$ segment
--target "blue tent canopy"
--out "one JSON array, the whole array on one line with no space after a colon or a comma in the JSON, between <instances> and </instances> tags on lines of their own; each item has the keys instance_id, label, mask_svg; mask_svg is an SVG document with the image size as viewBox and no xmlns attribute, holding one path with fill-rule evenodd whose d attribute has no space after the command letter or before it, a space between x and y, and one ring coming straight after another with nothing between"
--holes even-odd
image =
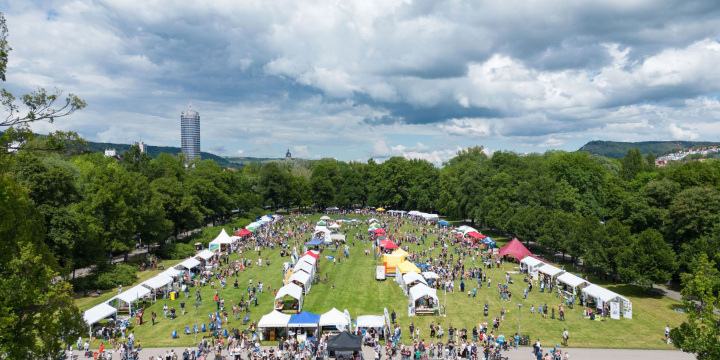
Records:
<instances>
[{"instance_id":1,"label":"blue tent canopy","mask_svg":"<svg viewBox=\"0 0 720 360\"><path fill-rule=\"evenodd\" d=\"M320 315L314 314L304 311L291 317L288 323L288 327L294 327L313 328L318 326Z\"/></svg>"},{"instance_id":2,"label":"blue tent canopy","mask_svg":"<svg viewBox=\"0 0 720 360\"><path fill-rule=\"evenodd\" d=\"M438 222L439 225L444 226L448 226L451 224L448 221L442 220Z\"/></svg>"},{"instance_id":3,"label":"blue tent canopy","mask_svg":"<svg viewBox=\"0 0 720 360\"><path fill-rule=\"evenodd\" d=\"M486 244L490 245L492 247L496 247L496 243L492 238L488 237L487 237L481 241L485 244Z\"/></svg>"},{"instance_id":4,"label":"blue tent canopy","mask_svg":"<svg viewBox=\"0 0 720 360\"><path fill-rule=\"evenodd\" d=\"M306 246L313 246L322 245L324 241L318 238L312 238L307 244L306 242Z\"/></svg>"}]
</instances>

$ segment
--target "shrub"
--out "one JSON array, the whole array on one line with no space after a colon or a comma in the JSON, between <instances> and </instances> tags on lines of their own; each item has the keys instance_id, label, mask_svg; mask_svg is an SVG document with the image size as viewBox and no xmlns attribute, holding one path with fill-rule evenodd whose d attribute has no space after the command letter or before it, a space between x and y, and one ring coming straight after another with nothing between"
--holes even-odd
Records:
<instances>
[{"instance_id":1,"label":"shrub","mask_svg":"<svg viewBox=\"0 0 720 360\"><path fill-rule=\"evenodd\" d=\"M109 271L99 274L96 283L96 287L103 290L110 289L122 284L124 285L128 285L137 281L136 267L124 264L118 264L110 268Z\"/></svg>"}]
</instances>

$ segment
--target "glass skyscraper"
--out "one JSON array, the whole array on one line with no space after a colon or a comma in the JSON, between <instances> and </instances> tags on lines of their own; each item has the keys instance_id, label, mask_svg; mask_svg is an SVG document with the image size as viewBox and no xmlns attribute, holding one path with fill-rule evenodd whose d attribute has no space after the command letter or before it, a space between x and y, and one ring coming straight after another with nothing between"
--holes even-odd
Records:
<instances>
[{"instance_id":1,"label":"glass skyscraper","mask_svg":"<svg viewBox=\"0 0 720 360\"><path fill-rule=\"evenodd\" d=\"M181 145L182 153L184 153L189 160L194 160L200 156L200 117L198 112L192 110L192 106L190 105L188 110L181 113Z\"/></svg>"}]
</instances>

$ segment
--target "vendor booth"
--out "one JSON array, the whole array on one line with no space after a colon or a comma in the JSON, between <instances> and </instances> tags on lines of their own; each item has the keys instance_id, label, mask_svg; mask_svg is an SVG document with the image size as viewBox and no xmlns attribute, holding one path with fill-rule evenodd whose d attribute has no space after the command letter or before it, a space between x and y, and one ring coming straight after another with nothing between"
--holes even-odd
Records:
<instances>
[{"instance_id":1,"label":"vendor booth","mask_svg":"<svg viewBox=\"0 0 720 360\"><path fill-rule=\"evenodd\" d=\"M385 272L387 276L395 276L396 270L397 265L405 261L405 257L401 255L388 254L384 254L382 257L383 266L385 267Z\"/></svg>"},{"instance_id":2,"label":"vendor booth","mask_svg":"<svg viewBox=\"0 0 720 360\"><path fill-rule=\"evenodd\" d=\"M298 261L299 262L306 262L314 267L315 265L316 267L317 260L314 256L303 254Z\"/></svg>"},{"instance_id":3,"label":"vendor booth","mask_svg":"<svg viewBox=\"0 0 720 360\"><path fill-rule=\"evenodd\" d=\"M292 312L296 313L302 310L303 300L303 289L299 286L293 283L291 283L280 288L275 298L275 310L283 312Z\"/></svg>"},{"instance_id":4,"label":"vendor booth","mask_svg":"<svg viewBox=\"0 0 720 360\"><path fill-rule=\"evenodd\" d=\"M526 256L520 261L521 265L527 269L528 274L532 279L537 280L538 278L538 274L537 269L542 266L546 264L545 262L534 257L530 256Z\"/></svg>"},{"instance_id":5,"label":"vendor booth","mask_svg":"<svg viewBox=\"0 0 720 360\"><path fill-rule=\"evenodd\" d=\"M309 242L304 245L309 246L318 246L323 244L323 240L319 238L314 238L309 241Z\"/></svg>"},{"instance_id":6,"label":"vendor booth","mask_svg":"<svg viewBox=\"0 0 720 360\"><path fill-rule=\"evenodd\" d=\"M147 288L141 285L137 285L119 294L114 298L119 302L117 307L118 311L124 308L121 303L126 303L128 306L128 312L132 314L132 304L133 302L137 303L138 302L147 295L150 294L150 289Z\"/></svg>"},{"instance_id":7,"label":"vendor booth","mask_svg":"<svg viewBox=\"0 0 720 360\"><path fill-rule=\"evenodd\" d=\"M263 316L259 321L257 325L258 330L261 341L267 340L269 341L273 341L280 337L287 337L287 325L292 315L282 313L277 311L272 311L272 312Z\"/></svg>"},{"instance_id":8,"label":"vendor booth","mask_svg":"<svg viewBox=\"0 0 720 360\"><path fill-rule=\"evenodd\" d=\"M578 294L581 289L591 284L582 278L576 275L569 273L565 273L557 277L557 286L561 288L567 296L574 296Z\"/></svg>"},{"instance_id":9,"label":"vendor booth","mask_svg":"<svg viewBox=\"0 0 720 360\"><path fill-rule=\"evenodd\" d=\"M315 276L315 266L312 265L305 261L298 261L295 265L293 269L294 272L298 272L302 271L307 273L311 276Z\"/></svg>"},{"instance_id":10,"label":"vendor booth","mask_svg":"<svg viewBox=\"0 0 720 360\"><path fill-rule=\"evenodd\" d=\"M341 332L340 334L332 336L328 338L327 349L330 358L337 358L341 357L347 359L354 359L359 356L359 355L362 350L362 336L348 333L349 332Z\"/></svg>"},{"instance_id":11,"label":"vendor booth","mask_svg":"<svg viewBox=\"0 0 720 360\"><path fill-rule=\"evenodd\" d=\"M162 274L160 274L155 277L146 281L140 284L151 290L153 296L153 300L157 300L157 296L158 292L162 292L165 298L170 290L170 286L174 280L172 278Z\"/></svg>"},{"instance_id":12,"label":"vendor booth","mask_svg":"<svg viewBox=\"0 0 720 360\"><path fill-rule=\"evenodd\" d=\"M404 294L407 296L410 289L419 284L427 285L427 281L419 274L414 272L410 272L396 277L396 278L402 289Z\"/></svg>"},{"instance_id":13,"label":"vendor booth","mask_svg":"<svg viewBox=\"0 0 720 360\"><path fill-rule=\"evenodd\" d=\"M214 240L209 243L209 250L212 251L219 250L223 251L225 248L229 248L233 241L231 237L227 233L224 228L223 228L218 236Z\"/></svg>"},{"instance_id":14,"label":"vendor booth","mask_svg":"<svg viewBox=\"0 0 720 360\"><path fill-rule=\"evenodd\" d=\"M338 309L334 308L329 311L321 315L319 321L319 325L321 332L334 331L344 331L349 328L350 323L347 317L344 312L340 312Z\"/></svg>"},{"instance_id":15,"label":"vendor booth","mask_svg":"<svg viewBox=\"0 0 720 360\"><path fill-rule=\"evenodd\" d=\"M346 241L346 236L342 234L331 234L330 237L331 242L336 243L345 243Z\"/></svg>"},{"instance_id":16,"label":"vendor booth","mask_svg":"<svg viewBox=\"0 0 720 360\"><path fill-rule=\"evenodd\" d=\"M400 248L397 248L399 249L393 251L391 254L393 255L397 255L402 256L402 261L405 261L407 257L409 254L408 252Z\"/></svg>"},{"instance_id":17,"label":"vendor booth","mask_svg":"<svg viewBox=\"0 0 720 360\"><path fill-rule=\"evenodd\" d=\"M306 296L308 294L312 286L312 277L307 273L303 271L299 271L293 273L289 279L289 283L293 283L303 288L303 292Z\"/></svg>"},{"instance_id":18,"label":"vendor booth","mask_svg":"<svg viewBox=\"0 0 720 360\"><path fill-rule=\"evenodd\" d=\"M318 251L312 250L310 250L301 255L301 258L306 256L310 256L316 259L316 260L319 259L320 254Z\"/></svg>"},{"instance_id":19,"label":"vendor booth","mask_svg":"<svg viewBox=\"0 0 720 360\"><path fill-rule=\"evenodd\" d=\"M632 303L626 298L621 295L594 284L590 284L581 290L585 305L588 307L595 308L599 314L606 304L609 305L610 310L609 314L610 318L619 320L621 315L626 318L632 319Z\"/></svg>"},{"instance_id":20,"label":"vendor booth","mask_svg":"<svg viewBox=\"0 0 720 360\"><path fill-rule=\"evenodd\" d=\"M195 258L201 259L205 261L206 261L214 256L214 252L209 250L202 250L202 251L195 255Z\"/></svg>"},{"instance_id":21,"label":"vendor booth","mask_svg":"<svg viewBox=\"0 0 720 360\"><path fill-rule=\"evenodd\" d=\"M406 260L402 262L397 265L397 272L404 274L411 272L414 272L419 274L421 271L415 264Z\"/></svg>"},{"instance_id":22,"label":"vendor booth","mask_svg":"<svg viewBox=\"0 0 720 360\"><path fill-rule=\"evenodd\" d=\"M372 329L382 335L384 330L385 324L385 317L381 315L363 315L358 317L356 323L356 328L360 330L364 336L368 330Z\"/></svg>"},{"instance_id":23,"label":"vendor booth","mask_svg":"<svg viewBox=\"0 0 720 360\"><path fill-rule=\"evenodd\" d=\"M315 314L304 311L296 315L292 315L288 323L288 335L292 336L294 334L298 340L303 340L309 337L313 337L317 333L320 315Z\"/></svg>"},{"instance_id":24,"label":"vendor booth","mask_svg":"<svg viewBox=\"0 0 720 360\"><path fill-rule=\"evenodd\" d=\"M565 272L561 269L549 264L545 264L537 268L541 282L543 280L546 280L546 284L554 282L555 278Z\"/></svg>"},{"instance_id":25,"label":"vendor booth","mask_svg":"<svg viewBox=\"0 0 720 360\"><path fill-rule=\"evenodd\" d=\"M89 326L89 338L92 338L92 325L106 318L114 316L117 314L117 309L113 307L106 303L102 303L89 309L83 313L83 319L85 323Z\"/></svg>"},{"instance_id":26,"label":"vendor booth","mask_svg":"<svg viewBox=\"0 0 720 360\"><path fill-rule=\"evenodd\" d=\"M439 301L436 290L429 287L423 284L418 284L409 290L408 312L408 316L423 315L423 314L432 315L439 313Z\"/></svg>"},{"instance_id":27,"label":"vendor booth","mask_svg":"<svg viewBox=\"0 0 720 360\"><path fill-rule=\"evenodd\" d=\"M501 248L498 253L499 256L511 256L519 261L523 259L532 255L532 253L516 238L515 238Z\"/></svg>"},{"instance_id":28,"label":"vendor booth","mask_svg":"<svg viewBox=\"0 0 720 360\"><path fill-rule=\"evenodd\" d=\"M189 270L200 266L201 262L194 258L188 258L177 265L175 266L176 268L180 267Z\"/></svg>"}]
</instances>

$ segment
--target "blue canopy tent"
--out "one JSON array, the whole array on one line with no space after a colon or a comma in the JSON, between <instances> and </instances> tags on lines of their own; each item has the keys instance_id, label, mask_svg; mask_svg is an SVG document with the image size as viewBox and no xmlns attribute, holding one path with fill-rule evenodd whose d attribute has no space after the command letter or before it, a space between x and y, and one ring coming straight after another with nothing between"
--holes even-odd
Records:
<instances>
[{"instance_id":1,"label":"blue canopy tent","mask_svg":"<svg viewBox=\"0 0 720 360\"><path fill-rule=\"evenodd\" d=\"M437 223L441 226L448 226L451 224L448 221L442 220Z\"/></svg>"},{"instance_id":2,"label":"blue canopy tent","mask_svg":"<svg viewBox=\"0 0 720 360\"><path fill-rule=\"evenodd\" d=\"M309 242L304 245L309 246L315 246L322 245L324 241L318 238L314 238L309 241Z\"/></svg>"},{"instance_id":3,"label":"blue canopy tent","mask_svg":"<svg viewBox=\"0 0 720 360\"><path fill-rule=\"evenodd\" d=\"M487 245L491 248L493 248L497 247L496 244L496 242L492 239L493 238L487 237L481 241Z\"/></svg>"},{"instance_id":4,"label":"blue canopy tent","mask_svg":"<svg viewBox=\"0 0 720 360\"><path fill-rule=\"evenodd\" d=\"M315 314L304 311L291 317L288 323L288 328L301 328L306 329L311 333L309 334L315 335L316 330L317 330L320 318L320 315Z\"/></svg>"}]
</instances>

